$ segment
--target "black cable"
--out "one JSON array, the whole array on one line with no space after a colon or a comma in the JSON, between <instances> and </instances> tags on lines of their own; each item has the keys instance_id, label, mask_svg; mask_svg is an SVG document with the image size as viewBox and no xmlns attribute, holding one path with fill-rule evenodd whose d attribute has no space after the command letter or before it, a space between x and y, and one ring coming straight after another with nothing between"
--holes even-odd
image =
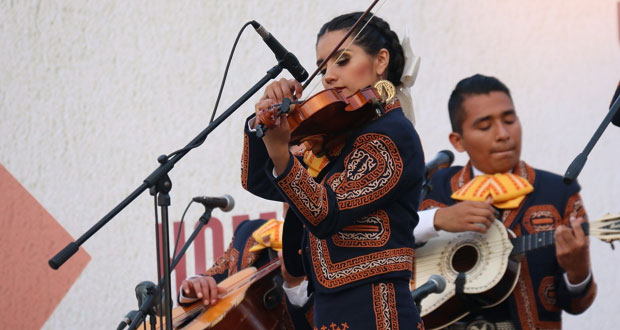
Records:
<instances>
[{"instance_id":1,"label":"black cable","mask_svg":"<svg viewBox=\"0 0 620 330\"><path fill-rule=\"evenodd\" d=\"M193 198L188 204L184 212L183 213L180 223L179 228L176 239L175 240L175 244L172 256L173 261L175 259L176 259L177 256L176 255L177 248L180 237L180 235L183 229L184 219L187 212L189 208L193 202Z\"/></svg>"},{"instance_id":2,"label":"black cable","mask_svg":"<svg viewBox=\"0 0 620 330\"><path fill-rule=\"evenodd\" d=\"M212 114L210 121L210 123L213 122L219 103L228 72L235 49L242 33L248 25L249 25L253 22L248 22L243 25L238 34L233 45L225 70L220 88Z\"/></svg>"},{"instance_id":3,"label":"black cable","mask_svg":"<svg viewBox=\"0 0 620 330\"><path fill-rule=\"evenodd\" d=\"M235 40L229 56L228 60L223 77L214 108L209 123L213 122L219 103L221 96L225 83L232 58L238 42L243 32L249 24L250 26L252 22L248 22L243 25L238 34ZM173 152L166 157L170 158L179 153L193 149L203 144L206 138L201 141L199 141L193 145L191 145Z\"/></svg>"}]
</instances>

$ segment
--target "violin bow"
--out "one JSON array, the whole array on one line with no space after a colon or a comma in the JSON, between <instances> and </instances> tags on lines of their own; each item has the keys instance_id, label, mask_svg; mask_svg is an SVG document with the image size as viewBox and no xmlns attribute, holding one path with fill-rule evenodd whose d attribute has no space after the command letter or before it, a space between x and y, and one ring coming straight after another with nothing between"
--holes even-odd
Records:
<instances>
[{"instance_id":1,"label":"violin bow","mask_svg":"<svg viewBox=\"0 0 620 330\"><path fill-rule=\"evenodd\" d=\"M335 47L324 60L320 63L316 69L312 74L301 87L304 91L310 83L322 69L326 64L331 57L337 52L339 48L353 32L369 14L374 7L380 0L374 0L369 7L360 17L348 31ZM364 27L360 31L352 40L355 40L359 34L371 20L369 19ZM349 46L345 47L348 49Z\"/></svg>"}]
</instances>

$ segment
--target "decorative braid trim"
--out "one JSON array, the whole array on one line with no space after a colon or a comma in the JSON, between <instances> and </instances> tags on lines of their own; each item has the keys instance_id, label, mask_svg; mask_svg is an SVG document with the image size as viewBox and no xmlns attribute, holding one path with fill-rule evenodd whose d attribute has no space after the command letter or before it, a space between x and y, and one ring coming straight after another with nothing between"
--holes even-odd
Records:
<instances>
[{"instance_id":1,"label":"decorative braid trim","mask_svg":"<svg viewBox=\"0 0 620 330\"><path fill-rule=\"evenodd\" d=\"M327 288L334 288L382 274L399 271L412 271L412 267L414 251L412 248L406 248L388 249L348 259L341 262L332 262L330 254L325 239L317 239L314 235L310 235L311 257L316 277L320 284Z\"/></svg>"},{"instance_id":2,"label":"decorative braid trim","mask_svg":"<svg viewBox=\"0 0 620 330\"><path fill-rule=\"evenodd\" d=\"M399 330L398 315L396 305L395 291L393 283L379 283L372 285L373 295L373 305L376 321L376 329L381 330Z\"/></svg>"},{"instance_id":3,"label":"decorative braid trim","mask_svg":"<svg viewBox=\"0 0 620 330\"><path fill-rule=\"evenodd\" d=\"M278 185L289 198L294 205L312 225L319 225L327 216L329 209L326 188L319 184L314 179L300 163L298 159L293 157L293 164L291 169L287 175L277 183Z\"/></svg>"}]
</instances>

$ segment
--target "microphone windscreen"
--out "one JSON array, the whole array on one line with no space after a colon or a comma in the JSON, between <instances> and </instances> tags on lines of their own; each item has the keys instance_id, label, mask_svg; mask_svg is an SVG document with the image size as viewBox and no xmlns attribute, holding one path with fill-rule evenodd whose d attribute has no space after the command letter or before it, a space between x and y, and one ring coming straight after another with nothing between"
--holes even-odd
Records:
<instances>
[{"instance_id":1,"label":"microphone windscreen","mask_svg":"<svg viewBox=\"0 0 620 330\"><path fill-rule=\"evenodd\" d=\"M227 200L227 204L226 207L222 208L222 211L227 212L231 211L234 208L235 204L233 197L230 195L226 194L222 196L222 197Z\"/></svg>"},{"instance_id":2,"label":"microphone windscreen","mask_svg":"<svg viewBox=\"0 0 620 330\"><path fill-rule=\"evenodd\" d=\"M445 290L446 286L446 281L444 277L438 274L433 274L429 279L429 280L434 281L437 285L437 293L441 293Z\"/></svg>"}]
</instances>

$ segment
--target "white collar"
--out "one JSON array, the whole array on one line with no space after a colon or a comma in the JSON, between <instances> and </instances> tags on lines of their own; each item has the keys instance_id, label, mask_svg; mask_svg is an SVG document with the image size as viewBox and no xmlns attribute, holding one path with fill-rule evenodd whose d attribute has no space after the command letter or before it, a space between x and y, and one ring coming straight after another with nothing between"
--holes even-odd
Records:
<instances>
[{"instance_id":1,"label":"white collar","mask_svg":"<svg viewBox=\"0 0 620 330\"><path fill-rule=\"evenodd\" d=\"M472 164L471 166L473 174L473 177L479 176L480 175L487 174L478 169ZM512 173L514 172L514 169L513 169L509 172Z\"/></svg>"}]
</instances>

